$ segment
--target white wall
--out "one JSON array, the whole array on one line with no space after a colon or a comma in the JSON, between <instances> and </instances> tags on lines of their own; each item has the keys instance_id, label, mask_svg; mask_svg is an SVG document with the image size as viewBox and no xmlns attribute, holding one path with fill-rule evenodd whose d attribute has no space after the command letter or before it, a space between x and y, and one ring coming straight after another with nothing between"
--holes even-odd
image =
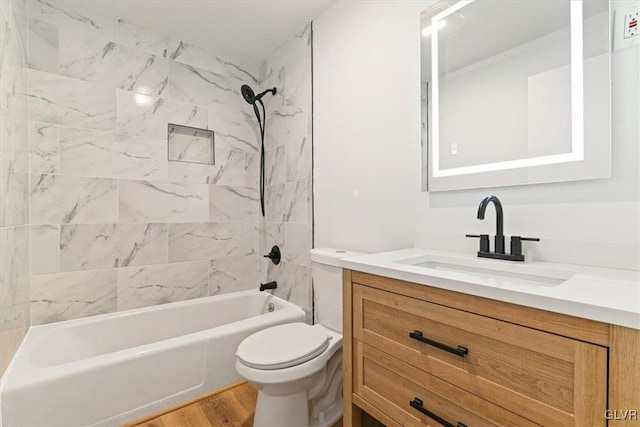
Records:
<instances>
[{"instance_id":1,"label":"white wall","mask_svg":"<svg viewBox=\"0 0 640 427\"><path fill-rule=\"evenodd\" d=\"M411 246L419 213L420 181L419 14L421 7L417 2L347 2L336 3L314 22L314 187L315 247L332 246L372 252Z\"/></svg>"},{"instance_id":2,"label":"white wall","mask_svg":"<svg viewBox=\"0 0 640 427\"><path fill-rule=\"evenodd\" d=\"M420 140L419 11L431 2L395 1L362 2L337 2L314 22L314 152L315 246L336 246L371 252L412 246L416 243L422 246L473 253L478 243L461 237L466 233L493 233L495 225L492 212L483 223L475 219L478 202L484 195L492 193L501 198L505 208L505 232L540 237L543 242L530 244L530 255L539 259L623 268L639 268L638 242L640 237L640 153L638 140L640 101L638 80L640 49L635 48L614 53L612 67L613 167L611 179L435 193L420 193ZM614 7L627 3L614 1Z\"/></svg>"}]
</instances>

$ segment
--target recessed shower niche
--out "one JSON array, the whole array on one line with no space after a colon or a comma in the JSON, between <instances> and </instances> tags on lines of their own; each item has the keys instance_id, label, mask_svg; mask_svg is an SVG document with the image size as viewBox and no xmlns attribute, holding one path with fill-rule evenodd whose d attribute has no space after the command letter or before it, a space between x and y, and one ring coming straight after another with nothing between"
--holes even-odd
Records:
<instances>
[{"instance_id":1,"label":"recessed shower niche","mask_svg":"<svg viewBox=\"0 0 640 427\"><path fill-rule=\"evenodd\" d=\"M214 132L210 130L169 123L168 126L168 161L215 165Z\"/></svg>"}]
</instances>

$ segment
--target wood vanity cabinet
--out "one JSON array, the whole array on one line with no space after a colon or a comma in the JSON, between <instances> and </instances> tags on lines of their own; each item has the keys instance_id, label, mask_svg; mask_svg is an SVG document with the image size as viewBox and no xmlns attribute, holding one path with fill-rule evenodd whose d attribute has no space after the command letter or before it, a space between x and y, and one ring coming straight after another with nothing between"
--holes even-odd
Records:
<instances>
[{"instance_id":1,"label":"wood vanity cabinet","mask_svg":"<svg viewBox=\"0 0 640 427\"><path fill-rule=\"evenodd\" d=\"M467 426L640 426L640 331L575 317L349 270L344 270L344 426L360 426L363 410L388 426L441 425L458 427Z\"/></svg>"}]
</instances>

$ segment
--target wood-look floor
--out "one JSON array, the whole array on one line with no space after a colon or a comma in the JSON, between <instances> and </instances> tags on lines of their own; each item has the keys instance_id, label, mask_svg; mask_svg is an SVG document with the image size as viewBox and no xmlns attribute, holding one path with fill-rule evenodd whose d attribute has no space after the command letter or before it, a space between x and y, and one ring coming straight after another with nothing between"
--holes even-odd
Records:
<instances>
[{"instance_id":1,"label":"wood-look floor","mask_svg":"<svg viewBox=\"0 0 640 427\"><path fill-rule=\"evenodd\" d=\"M122 427L216 427L220 426L237 427L252 427L257 396L257 389L245 381L241 381L158 412L123 425ZM332 427L342 427L342 420L341 420Z\"/></svg>"}]
</instances>

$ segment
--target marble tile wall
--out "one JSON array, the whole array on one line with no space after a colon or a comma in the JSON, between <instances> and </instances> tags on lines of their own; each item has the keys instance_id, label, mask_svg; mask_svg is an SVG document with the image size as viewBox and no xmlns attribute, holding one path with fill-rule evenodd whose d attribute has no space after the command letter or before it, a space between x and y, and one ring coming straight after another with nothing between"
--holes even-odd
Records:
<instances>
[{"instance_id":1,"label":"marble tile wall","mask_svg":"<svg viewBox=\"0 0 640 427\"><path fill-rule=\"evenodd\" d=\"M251 108L240 96L241 84L258 85L257 64L243 64L239 61L119 19L107 18L75 3L51 0L29 0L27 65L29 120L22 133L28 135L29 149L24 151L28 167L9 184L17 188L8 197L30 201L31 211L2 212L29 224L23 241L31 245L31 260L21 258L13 270L30 269L31 293L24 298L32 325L258 287L259 264L258 165L257 125ZM168 161L168 123L214 130L216 140L214 165ZM18 239L13 234L5 239Z\"/></svg>"},{"instance_id":2,"label":"marble tile wall","mask_svg":"<svg viewBox=\"0 0 640 427\"><path fill-rule=\"evenodd\" d=\"M312 109L311 48L312 29L310 24L295 35L293 39L278 49L260 66L261 90L276 86L277 94L266 98L267 122L265 143L266 165L266 215L260 231L261 252L267 253L274 243L281 247L283 261L277 266L265 260L261 263L261 276L266 280L277 280L279 286L275 293L303 307L307 313L307 321L311 323L313 316L313 289L310 265L309 252L313 245L312 188Z\"/></svg>"},{"instance_id":3,"label":"marble tile wall","mask_svg":"<svg viewBox=\"0 0 640 427\"><path fill-rule=\"evenodd\" d=\"M3 373L29 327L30 309L30 286L29 267L30 259L29 236L29 203L28 198L29 182L28 122L26 97L27 79L27 6L25 0L0 1L0 377Z\"/></svg>"},{"instance_id":4,"label":"marble tile wall","mask_svg":"<svg viewBox=\"0 0 640 427\"><path fill-rule=\"evenodd\" d=\"M0 316L0 374L6 367L29 326L121 310L253 288L261 281L278 280L280 287L275 293L303 306L312 321L312 286L308 251L312 246L311 119L311 27L306 27L262 64L248 64L119 19L102 16L75 3L52 0L4 0L0 4ZM168 122L215 131L215 165L168 162L167 136ZM257 123L252 109L239 94L240 85L247 83L255 88L278 87L278 95L267 100L267 218L259 216L258 197L259 146ZM283 262L278 266L269 265L261 256L275 243L283 248Z\"/></svg>"}]
</instances>

